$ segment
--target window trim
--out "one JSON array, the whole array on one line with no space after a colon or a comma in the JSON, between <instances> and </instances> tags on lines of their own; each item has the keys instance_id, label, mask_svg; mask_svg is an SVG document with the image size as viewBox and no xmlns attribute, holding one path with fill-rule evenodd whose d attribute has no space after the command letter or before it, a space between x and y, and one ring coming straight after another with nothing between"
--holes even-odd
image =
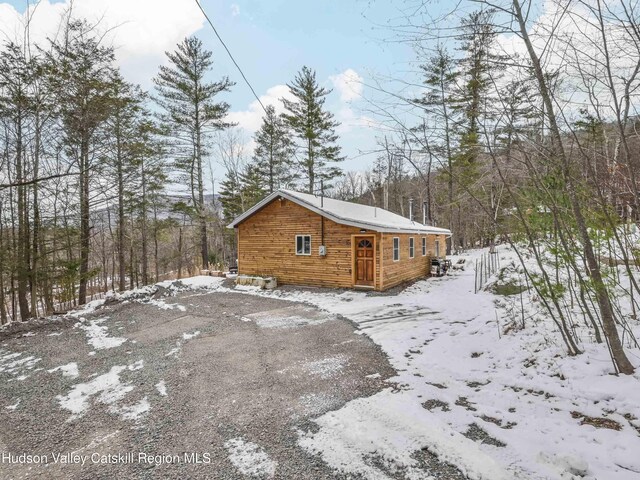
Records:
<instances>
[{"instance_id":1,"label":"window trim","mask_svg":"<svg viewBox=\"0 0 640 480\"><path fill-rule=\"evenodd\" d=\"M424 236L422 238L422 256L426 256L427 254L427 238L428 237Z\"/></svg>"},{"instance_id":2,"label":"window trim","mask_svg":"<svg viewBox=\"0 0 640 480\"><path fill-rule=\"evenodd\" d=\"M311 256L312 252L312 236L308 234L299 234L295 235L295 246L294 244L295 252L296 256ZM309 238L309 253L304 253L304 240L305 236ZM298 244L298 238L302 238L303 240L302 241L303 253L298 253L297 242Z\"/></svg>"},{"instance_id":3,"label":"window trim","mask_svg":"<svg viewBox=\"0 0 640 480\"><path fill-rule=\"evenodd\" d=\"M413 237L409 237L409 258L411 259L415 258L415 238Z\"/></svg>"},{"instance_id":4,"label":"window trim","mask_svg":"<svg viewBox=\"0 0 640 480\"><path fill-rule=\"evenodd\" d=\"M400 237L393 237L393 249L392 247L393 255L393 261L396 262L400 261ZM397 242L397 248L396 245L396 240Z\"/></svg>"}]
</instances>

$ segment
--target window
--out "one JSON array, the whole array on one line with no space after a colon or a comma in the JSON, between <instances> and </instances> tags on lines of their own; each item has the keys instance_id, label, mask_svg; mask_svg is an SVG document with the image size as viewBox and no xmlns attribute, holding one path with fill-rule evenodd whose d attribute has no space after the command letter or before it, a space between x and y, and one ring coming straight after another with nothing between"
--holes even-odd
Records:
<instances>
[{"instance_id":1,"label":"window","mask_svg":"<svg viewBox=\"0 0 640 480\"><path fill-rule=\"evenodd\" d=\"M395 261L399 261L400 257L400 241L399 237L394 237L393 240L393 260Z\"/></svg>"},{"instance_id":2,"label":"window","mask_svg":"<svg viewBox=\"0 0 640 480\"><path fill-rule=\"evenodd\" d=\"M296 255L311 255L311 235L296 235Z\"/></svg>"},{"instance_id":3,"label":"window","mask_svg":"<svg viewBox=\"0 0 640 480\"><path fill-rule=\"evenodd\" d=\"M422 256L426 256L427 252L427 246L426 237L422 237Z\"/></svg>"},{"instance_id":4,"label":"window","mask_svg":"<svg viewBox=\"0 0 640 480\"><path fill-rule=\"evenodd\" d=\"M415 238L411 237L409 239L409 258L414 258L414 249L415 251L414 244L414 239Z\"/></svg>"},{"instance_id":5,"label":"window","mask_svg":"<svg viewBox=\"0 0 640 480\"><path fill-rule=\"evenodd\" d=\"M435 242L435 254L436 258L439 258L440 256L440 242L441 241L437 240Z\"/></svg>"}]
</instances>

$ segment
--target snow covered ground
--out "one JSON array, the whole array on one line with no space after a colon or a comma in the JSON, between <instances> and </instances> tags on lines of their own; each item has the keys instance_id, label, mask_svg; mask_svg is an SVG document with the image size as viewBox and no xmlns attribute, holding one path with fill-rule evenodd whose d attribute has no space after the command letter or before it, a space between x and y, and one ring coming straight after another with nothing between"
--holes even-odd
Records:
<instances>
[{"instance_id":1,"label":"snow covered ground","mask_svg":"<svg viewBox=\"0 0 640 480\"><path fill-rule=\"evenodd\" d=\"M640 372L632 376L614 376L606 345L590 343L586 337L581 345L584 354L568 358L551 321L539 316L523 330L504 331L520 296L507 297L494 294L488 289L474 294L474 262L480 251L465 256L466 268L444 277L420 281L396 295L314 289L279 289L266 292L253 287L226 288L218 278L198 277L182 280L185 288L222 292L229 291L310 303L332 314L339 314L358 324L358 332L367 335L385 351L398 375L390 380L390 387L372 396L355 400L316 419L319 431L299 433L299 446L322 457L329 465L347 474L360 474L367 478L387 478L397 472L409 478L425 478L423 469L418 468L417 454L424 449L456 467L469 478L479 480L522 479L574 479L627 480L640 478ZM74 415L81 415L87 395L114 396L98 380L60 400ZM108 348L107 341L98 322L79 325L98 348ZM265 454L239 441L227 446L240 465L244 458ZM341 368L340 358L328 365L304 365L309 371L323 373L326 369ZM143 295L131 291L120 298L126 301L151 302ZM503 248L500 254L503 267L516 258L511 251ZM633 363L640 368L640 351L627 349ZM525 309L531 316L535 303L527 293ZM266 456L260 463L266 472L275 467ZM269 319L258 316L242 320L268 323ZM172 308L158 299L158 308ZM98 308L99 302L76 315ZM176 288L167 281L162 288ZM632 327L640 337L637 321Z\"/></svg>"},{"instance_id":2,"label":"snow covered ground","mask_svg":"<svg viewBox=\"0 0 640 480\"><path fill-rule=\"evenodd\" d=\"M420 281L397 295L368 295L359 291L331 292L310 289L263 291L243 286L244 292L311 303L325 310L346 316L385 350L398 373L394 387L367 398L358 399L317 419L318 433L300 433L300 444L345 473L362 474L369 478L385 478L385 471L401 470L409 478L421 478L416 466L415 452L425 448L459 468L468 478L497 480L503 478L558 479L582 478L615 480L640 479L640 375L614 377L605 344L582 343L583 355L567 357L551 321L538 320L523 330L504 333L507 311L504 298L484 290L474 295L474 272L471 267L480 251L466 257L467 269L444 277ZM506 248L500 253L503 266L515 258ZM640 351L627 350L634 364L640 367Z\"/></svg>"}]
</instances>

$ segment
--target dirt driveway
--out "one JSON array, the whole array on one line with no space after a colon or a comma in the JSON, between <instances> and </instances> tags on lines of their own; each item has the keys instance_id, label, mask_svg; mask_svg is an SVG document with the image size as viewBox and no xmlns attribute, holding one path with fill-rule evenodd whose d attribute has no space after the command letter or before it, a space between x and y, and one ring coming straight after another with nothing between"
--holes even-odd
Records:
<instances>
[{"instance_id":1,"label":"dirt driveway","mask_svg":"<svg viewBox=\"0 0 640 480\"><path fill-rule=\"evenodd\" d=\"M315 427L310 420L357 397L370 395L389 385L384 380L394 374L384 355L366 336L357 334L352 323L302 304L233 293L211 293L183 292L175 297L137 300L114 304L83 318L18 325L0 335L0 478L287 478L306 479L339 478L319 458L297 446L298 435Z\"/></svg>"}]
</instances>

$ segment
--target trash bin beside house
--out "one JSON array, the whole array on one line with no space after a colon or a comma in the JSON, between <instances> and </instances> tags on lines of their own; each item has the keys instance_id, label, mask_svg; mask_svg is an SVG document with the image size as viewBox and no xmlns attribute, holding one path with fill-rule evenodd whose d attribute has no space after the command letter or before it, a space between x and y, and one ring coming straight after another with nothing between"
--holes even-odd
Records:
<instances>
[{"instance_id":1,"label":"trash bin beside house","mask_svg":"<svg viewBox=\"0 0 640 480\"><path fill-rule=\"evenodd\" d=\"M450 266L450 261L436 258L431 259L431 276L441 276L445 275L447 271Z\"/></svg>"}]
</instances>

